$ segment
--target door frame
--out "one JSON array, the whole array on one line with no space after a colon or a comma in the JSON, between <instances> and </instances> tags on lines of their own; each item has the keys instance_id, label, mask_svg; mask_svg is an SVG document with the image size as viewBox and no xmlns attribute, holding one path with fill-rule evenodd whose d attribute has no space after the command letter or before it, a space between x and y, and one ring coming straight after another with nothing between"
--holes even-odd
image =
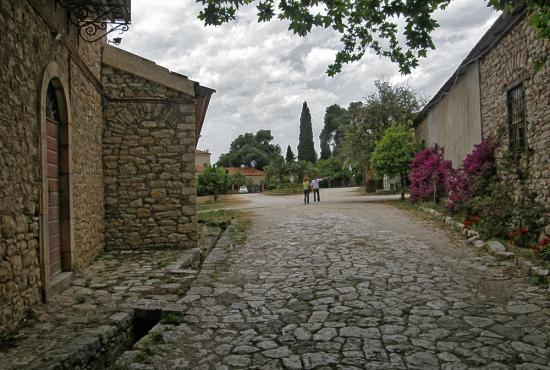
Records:
<instances>
[{"instance_id":1,"label":"door frame","mask_svg":"<svg viewBox=\"0 0 550 370\"><path fill-rule=\"evenodd\" d=\"M40 150L41 170L40 213L39 219L40 229L39 243L40 247L40 259L43 301L46 301L69 285L73 278L74 254L73 212L72 171L73 166L72 159L71 130L72 124L70 99L67 87L69 86L67 77L57 62L51 62L45 67L42 78L39 99ZM62 125L64 132L60 132L59 148L60 162L60 187L63 181L63 197L65 211L60 222L62 236L62 272L52 280L50 269L48 214L49 197L48 192L47 159L47 139L46 104L48 87L51 83L55 89L60 117L60 131ZM62 172L61 170L61 161L64 161Z\"/></svg>"}]
</instances>

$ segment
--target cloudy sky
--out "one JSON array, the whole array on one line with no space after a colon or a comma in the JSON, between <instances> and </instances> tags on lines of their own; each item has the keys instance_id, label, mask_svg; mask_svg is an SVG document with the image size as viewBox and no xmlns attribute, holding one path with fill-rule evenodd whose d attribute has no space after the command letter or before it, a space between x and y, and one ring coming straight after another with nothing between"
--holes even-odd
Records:
<instances>
[{"instance_id":1,"label":"cloudy sky","mask_svg":"<svg viewBox=\"0 0 550 370\"><path fill-rule=\"evenodd\" d=\"M325 108L334 103L347 106L349 102L360 100L373 91L375 79L385 79L395 83L407 83L421 95L430 97L437 91L496 18L497 14L486 6L486 2L479 0L454 0L446 10L438 13L437 18L441 26L433 35L436 47L410 76L402 76L395 65L370 53L359 62L344 66L343 72L334 78L328 77L325 72L340 46L338 35L329 30L316 30L306 38L300 38L287 31L287 24L277 20L267 23L257 23L254 6L240 11L238 21L218 27L206 27L196 18L201 6L192 0L132 0L132 24L129 31L123 35L122 48L153 61L217 91L212 98L198 147L211 150L214 161L228 149L230 142L241 133L269 129L284 152L290 143L295 153L298 141L299 119L303 101L307 101L311 111L315 143L318 149L318 137L322 128Z\"/></svg>"}]
</instances>

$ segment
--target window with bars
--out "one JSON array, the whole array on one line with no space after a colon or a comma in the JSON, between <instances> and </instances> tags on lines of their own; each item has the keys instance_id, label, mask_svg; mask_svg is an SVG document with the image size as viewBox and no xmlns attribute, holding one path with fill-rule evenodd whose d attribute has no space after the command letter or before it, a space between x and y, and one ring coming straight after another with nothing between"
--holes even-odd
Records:
<instances>
[{"instance_id":1,"label":"window with bars","mask_svg":"<svg viewBox=\"0 0 550 370\"><path fill-rule=\"evenodd\" d=\"M526 148L526 143L525 100L524 88L522 83L507 91L508 124L509 144L510 150L519 151Z\"/></svg>"}]
</instances>

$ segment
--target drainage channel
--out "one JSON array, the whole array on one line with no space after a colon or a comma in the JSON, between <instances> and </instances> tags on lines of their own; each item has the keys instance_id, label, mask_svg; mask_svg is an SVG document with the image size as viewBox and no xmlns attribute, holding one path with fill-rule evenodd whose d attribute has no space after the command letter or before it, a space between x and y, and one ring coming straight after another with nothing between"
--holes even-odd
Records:
<instances>
[{"instance_id":1,"label":"drainage channel","mask_svg":"<svg viewBox=\"0 0 550 370\"><path fill-rule=\"evenodd\" d=\"M132 328L133 338L131 345L129 349L136 343L150 332L152 328L160 322L162 313L161 310L147 310L136 308L134 311L134 315Z\"/></svg>"}]
</instances>

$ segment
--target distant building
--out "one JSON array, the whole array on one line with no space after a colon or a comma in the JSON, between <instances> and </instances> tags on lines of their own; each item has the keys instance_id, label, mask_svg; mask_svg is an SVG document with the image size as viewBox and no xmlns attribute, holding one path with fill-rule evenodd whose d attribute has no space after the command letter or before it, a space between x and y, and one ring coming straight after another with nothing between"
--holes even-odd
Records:
<instances>
[{"instance_id":1,"label":"distant building","mask_svg":"<svg viewBox=\"0 0 550 370\"><path fill-rule=\"evenodd\" d=\"M524 9L507 16L500 16L447 81L416 118L414 122L416 140L429 146L436 143L444 147L446 156L456 168L477 143L487 136L497 141L496 156L499 175L511 185L510 191L518 198L533 192L541 203L550 207L550 60L537 69L535 61L550 54L550 40L538 38L529 23L529 17Z\"/></svg>"},{"instance_id":2,"label":"distant building","mask_svg":"<svg viewBox=\"0 0 550 370\"><path fill-rule=\"evenodd\" d=\"M247 182L257 188L256 192L257 191L263 191L263 187L265 178L265 172L254 168L242 167L228 167L230 168L225 168L228 175L234 175L238 173L244 176L247 180ZM233 190L237 190L238 186L244 184L233 184Z\"/></svg>"},{"instance_id":3,"label":"distant building","mask_svg":"<svg viewBox=\"0 0 550 370\"><path fill-rule=\"evenodd\" d=\"M196 149L195 154L195 166L197 175L204 171L204 168L211 165L211 154L208 149L204 150L198 149Z\"/></svg>"}]
</instances>

